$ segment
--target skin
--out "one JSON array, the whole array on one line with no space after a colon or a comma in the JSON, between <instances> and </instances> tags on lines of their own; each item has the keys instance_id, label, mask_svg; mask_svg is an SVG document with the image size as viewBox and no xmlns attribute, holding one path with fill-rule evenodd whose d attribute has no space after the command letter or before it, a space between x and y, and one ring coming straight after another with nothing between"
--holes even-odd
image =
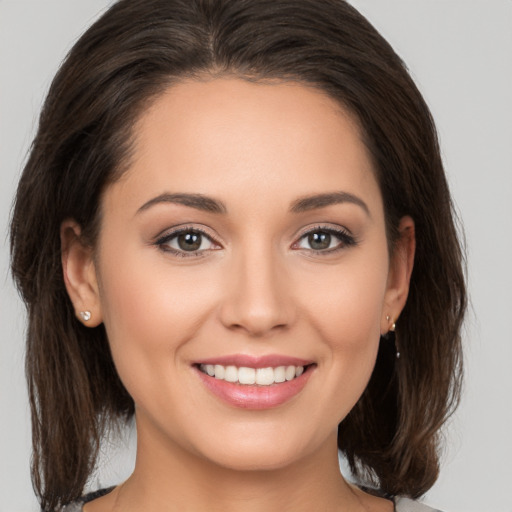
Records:
<instances>
[{"instance_id":1,"label":"skin","mask_svg":"<svg viewBox=\"0 0 512 512\"><path fill-rule=\"evenodd\" d=\"M402 236L390 260L381 194L357 122L335 102L318 90L295 83L257 84L234 78L181 82L162 94L136 124L134 154L127 173L105 191L102 205L103 217L98 243L94 250L80 243L80 228L72 219L62 223L63 263L66 285L77 312L88 310L93 314L88 327L104 322L118 373L135 402L138 437L136 468L130 479L111 493L86 505L86 512L113 510L178 511L359 510L392 511L392 502L370 496L346 483L338 470L336 428L362 394L374 366L381 333L386 333L405 305L414 255L414 226L411 218L403 218L399 227ZM315 362L308 382L299 394L279 407L256 411L232 406L215 397L198 378L195 361L230 354L262 355L281 354ZM178 226L205 231L200 250L184 258L169 250L179 248L176 238L160 246L156 241ZM226 212L217 213L167 201L148 202L164 194L200 194L222 202ZM297 212L291 207L307 195L346 192L361 201L344 201ZM313 250L307 233L340 229L344 236L332 235L329 249Z\"/></svg>"}]
</instances>

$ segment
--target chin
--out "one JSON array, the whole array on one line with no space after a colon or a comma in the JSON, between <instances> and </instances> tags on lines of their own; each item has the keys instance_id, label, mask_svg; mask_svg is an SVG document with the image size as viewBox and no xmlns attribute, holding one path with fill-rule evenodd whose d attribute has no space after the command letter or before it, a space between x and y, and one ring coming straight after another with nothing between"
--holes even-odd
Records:
<instances>
[{"instance_id":1,"label":"chin","mask_svg":"<svg viewBox=\"0 0 512 512\"><path fill-rule=\"evenodd\" d=\"M274 449L264 450L230 450L220 454L214 454L210 455L209 460L216 465L225 469L240 472L250 471L254 472L261 471L274 471L286 468L298 461L298 453L290 453Z\"/></svg>"},{"instance_id":2,"label":"chin","mask_svg":"<svg viewBox=\"0 0 512 512\"><path fill-rule=\"evenodd\" d=\"M268 432L247 432L238 436L232 435L219 436L216 442L200 448L200 452L204 458L217 465L226 469L237 471L271 471L286 468L318 449L315 443L305 444L303 435L290 435L290 431L283 436L281 431L272 433ZM219 444L218 439L225 440Z\"/></svg>"}]
</instances>

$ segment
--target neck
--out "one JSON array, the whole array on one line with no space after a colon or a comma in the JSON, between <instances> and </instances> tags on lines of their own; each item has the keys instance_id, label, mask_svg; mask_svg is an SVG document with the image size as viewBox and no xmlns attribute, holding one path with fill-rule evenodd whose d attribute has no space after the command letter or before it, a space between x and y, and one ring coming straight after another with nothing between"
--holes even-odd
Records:
<instances>
[{"instance_id":1,"label":"neck","mask_svg":"<svg viewBox=\"0 0 512 512\"><path fill-rule=\"evenodd\" d=\"M270 469L238 470L220 466L202 456L193 454L167 439L158 438L155 432L139 428L136 465L132 476L112 494L116 502L115 509L126 511L141 510L148 512L194 511L201 510L232 512L265 512L272 510L303 512L314 510L329 510L360 511L365 509L361 504L361 497L343 478L339 470L335 431L326 443L310 454L280 467Z\"/></svg>"}]
</instances>

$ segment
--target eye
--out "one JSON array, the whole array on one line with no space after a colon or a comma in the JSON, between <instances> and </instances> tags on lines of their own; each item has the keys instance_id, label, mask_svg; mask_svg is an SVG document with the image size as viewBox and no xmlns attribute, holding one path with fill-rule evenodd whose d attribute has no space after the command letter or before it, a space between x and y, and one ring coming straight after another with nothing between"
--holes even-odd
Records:
<instances>
[{"instance_id":1,"label":"eye","mask_svg":"<svg viewBox=\"0 0 512 512\"><path fill-rule=\"evenodd\" d=\"M325 228L316 228L301 236L301 237L292 248L299 249L305 249L317 252L332 252L345 247L356 245L356 239L346 231L341 229Z\"/></svg>"},{"instance_id":2,"label":"eye","mask_svg":"<svg viewBox=\"0 0 512 512\"><path fill-rule=\"evenodd\" d=\"M167 234L161 237L156 241L156 245L160 247L164 251L173 253L179 256L199 256L204 252L210 250L218 249L219 245L214 242L211 237L199 229L185 228Z\"/></svg>"}]
</instances>

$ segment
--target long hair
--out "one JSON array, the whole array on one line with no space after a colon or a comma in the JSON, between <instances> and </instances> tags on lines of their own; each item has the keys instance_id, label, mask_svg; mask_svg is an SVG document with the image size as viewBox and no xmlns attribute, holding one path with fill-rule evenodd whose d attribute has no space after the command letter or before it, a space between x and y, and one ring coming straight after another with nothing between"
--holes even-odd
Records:
<instances>
[{"instance_id":1,"label":"long hair","mask_svg":"<svg viewBox=\"0 0 512 512\"><path fill-rule=\"evenodd\" d=\"M117 375L103 326L88 330L77 321L63 281L59 232L61 221L71 217L81 225L84 239L93 247L101 225L101 195L107 186L119 179L129 163L133 124L156 97L171 85L185 78L229 75L248 80L289 80L314 86L336 100L359 120L384 202L388 242L392 253L400 217L410 215L415 221L417 248L408 301L397 325L396 335L402 356L398 363L384 339L370 383L359 401L339 427L338 443L357 477L387 493L418 497L431 487L438 475L439 429L458 402L462 371L460 330L466 305L463 258L435 129L429 110L399 57L364 17L343 0L122 0L114 4L75 44L53 81L40 116L39 127L17 190L11 225L12 272L28 309L26 368L33 424L33 483L43 510L53 510L79 496L93 469L105 427L133 416L134 404Z\"/></svg>"}]
</instances>

